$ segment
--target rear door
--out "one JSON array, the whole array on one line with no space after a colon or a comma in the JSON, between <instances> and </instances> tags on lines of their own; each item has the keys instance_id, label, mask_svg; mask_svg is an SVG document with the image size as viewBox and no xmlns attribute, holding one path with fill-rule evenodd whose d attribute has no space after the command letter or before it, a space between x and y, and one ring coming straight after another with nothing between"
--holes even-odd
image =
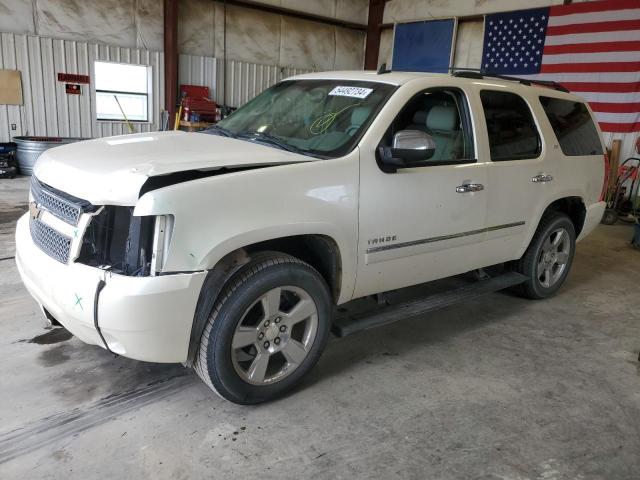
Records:
<instances>
[{"instance_id":1,"label":"rear door","mask_svg":"<svg viewBox=\"0 0 640 480\"><path fill-rule=\"evenodd\" d=\"M487 215L487 245L489 256L496 263L520 257L522 248L528 243L531 229L537 221L538 212L543 208L553 189L554 175L554 164L548 160L547 149L531 104L526 97L510 91L487 88L478 89L486 131L482 139L486 142L485 153L491 161L488 168L489 184L487 191L488 210Z\"/></svg>"}]
</instances>

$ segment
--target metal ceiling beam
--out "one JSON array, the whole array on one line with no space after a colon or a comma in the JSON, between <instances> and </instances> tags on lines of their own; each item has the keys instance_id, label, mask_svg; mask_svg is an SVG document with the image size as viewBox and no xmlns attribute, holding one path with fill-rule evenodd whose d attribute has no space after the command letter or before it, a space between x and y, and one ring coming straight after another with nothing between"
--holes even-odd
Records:
<instances>
[{"instance_id":1,"label":"metal ceiling beam","mask_svg":"<svg viewBox=\"0 0 640 480\"><path fill-rule=\"evenodd\" d=\"M485 18L485 14L472 14L468 15L459 15L455 16L459 21L464 21L481 20ZM406 20L398 21L397 23L408 23L421 21L425 21L445 19L449 19L454 17L449 16L450 17L435 17L427 19L413 20ZM380 29L383 30L394 29L395 23L380 23ZM504 11L499 13L505 13ZM489 15L489 13L486 14Z\"/></svg>"},{"instance_id":2,"label":"metal ceiling beam","mask_svg":"<svg viewBox=\"0 0 640 480\"><path fill-rule=\"evenodd\" d=\"M226 3L226 4L255 10L263 12L281 15L320 23L335 26L362 31L367 31L367 25L341 20L335 18L303 12L283 7L265 4L250 0L221 0L212 0L221 3Z\"/></svg>"}]
</instances>

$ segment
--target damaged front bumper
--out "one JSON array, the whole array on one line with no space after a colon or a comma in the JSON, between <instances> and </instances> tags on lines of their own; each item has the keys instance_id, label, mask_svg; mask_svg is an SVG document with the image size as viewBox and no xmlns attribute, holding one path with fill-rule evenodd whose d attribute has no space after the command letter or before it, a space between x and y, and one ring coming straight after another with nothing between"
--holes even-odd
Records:
<instances>
[{"instance_id":1,"label":"damaged front bumper","mask_svg":"<svg viewBox=\"0 0 640 480\"><path fill-rule=\"evenodd\" d=\"M199 272L152 276L126 276L72 261L66 264L53 259L34 244L29 227L29 214L25 214L18 222L16 232L16 262L23 281L29 292L48 313L82 341L105 348L104 341L112 352L137 360L166 363L180 363L186 361L195 309L200 291L206 276L206 272ZM95 303L97 287L100 281L106 282L99 295L97 307ZM100 333L95 327L95 313L97 313Z\"/></svg>"}]
</instances>

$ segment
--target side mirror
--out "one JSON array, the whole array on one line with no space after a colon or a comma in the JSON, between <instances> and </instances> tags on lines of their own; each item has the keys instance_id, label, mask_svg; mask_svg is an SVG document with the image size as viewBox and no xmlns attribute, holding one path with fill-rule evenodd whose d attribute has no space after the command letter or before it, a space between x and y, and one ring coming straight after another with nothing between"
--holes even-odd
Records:
<instances>
[{"instance_id":1,"label":"side mirror","mask_svg":"<svg viewBox=\"0 0 640 480\"><path fill-rule=\"evenodd\" d=\"M434 155L436 146L432 137L428 134L422 131L416 130L403 130L398 132L394 135L391 147L379 147L379 161L386 167L385 171L394 172L399 168L410 168L423 166L423 163Z\"/></svg>"}]
</instances>

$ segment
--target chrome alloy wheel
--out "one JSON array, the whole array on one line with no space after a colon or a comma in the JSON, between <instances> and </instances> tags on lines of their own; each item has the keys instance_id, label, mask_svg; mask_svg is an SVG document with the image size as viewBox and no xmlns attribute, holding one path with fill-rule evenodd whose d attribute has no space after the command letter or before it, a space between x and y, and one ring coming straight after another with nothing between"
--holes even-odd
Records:
<instances>
[{"instance_id":1,"label":"chrome alloy wheel","mask_svg":"<svg viewBox=\"0 0 640 480\"><path fill-rule=\"evenodd\" d=\"M570 256L571 242L568 232L563 228L559 228L551 232L543 244L538 261L537 270L538 280L543 287L548 288L556 284L563 274L566 268Z\"/></svg>"},{"instance_id":2,"label":"chrome alloy wheel","mask_svg":"<svg viewBox=\"0 0 640 480\"><path fill-rule=\"evenodd\" d=\"M268 291L254 302L245 312L237 326L232 341L231 351L233 367L243 380L254 385L268 385L283 379L297 369L307 356L314 342L318 327L318 315L316 305L311 296L302 288L291 286L282 286Z\"/></svg>"}]
</instances>

